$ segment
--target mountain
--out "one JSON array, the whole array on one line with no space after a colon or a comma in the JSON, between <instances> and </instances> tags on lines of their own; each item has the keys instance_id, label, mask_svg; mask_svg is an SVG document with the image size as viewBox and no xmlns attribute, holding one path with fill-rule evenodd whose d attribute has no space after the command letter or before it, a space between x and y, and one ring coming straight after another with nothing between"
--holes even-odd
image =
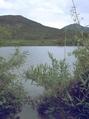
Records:
<instances>
[{"instance_id":1,"label":"mountain","mask_svg":"<svg viewBox=\"0 0 89 119\"><path fill-rule=\"evenodd\" d=\"M85 27L78 24L71 24L67 26L66 26L60 30L60 32L61 36L65 36L61 38L65 39L65 37L66 35L67 45L77 45L78 43L78 39L79 41L80 39L79 44L82 45L82 39L84 42L84 40L89 38L89 27Z\"/></svg>"},{"instance_id":2,"label":"mountain","mask_svg":"<svg viewBox=\"0 0 89 119\"><path fill-rule=\"evenodd\" d=\"M88 27L84 27L77 24L72 24L65 27L61 29L54 28L48 27L34 21L28 19L22 16L18 15L7 15L5 16L0 16L0 45L4 45L2 44L8 45L12 44L12 45L16 44L16 45L20 44L18 45L62 45L64 44L65 34L66 31L67 42L67 45L76 44L75 39L74 37L76 33L83 32L87 34L89 33L89 29ZM78 37L80 37L79 35Z\"/></svg>"},{"instance_id":3,"label":"mountain","mask_svg":"<svg viewBox=\"0 0 89 119\"><path fill-rule=\"evenodd\" d=\"M8 36L8 38L12 39L27 39L25 40L30 39L47 39L45 38L51 39L58 38L58 36L59 30L57 29L52 28L44 26L39 23L37 23L33 21L23 17L24 16L14 16L10 15L6 16L0 16L0 33L1 31L0 39L2 35L2 38L7 38L6 36ZM4 30L6 31L3 31Z\"/></svg>"},{"instance_id":4,"label":"mountain","mask_svg":"<svg viewBox=\"0 0 89 119\"><path fill-rule=\"evenodd\" d=\"M89 27L85 27L78 24L71 24L67 26L61 29L64 30L71 31L82 32L89 32Z\"/></svg>"}]
</instances>

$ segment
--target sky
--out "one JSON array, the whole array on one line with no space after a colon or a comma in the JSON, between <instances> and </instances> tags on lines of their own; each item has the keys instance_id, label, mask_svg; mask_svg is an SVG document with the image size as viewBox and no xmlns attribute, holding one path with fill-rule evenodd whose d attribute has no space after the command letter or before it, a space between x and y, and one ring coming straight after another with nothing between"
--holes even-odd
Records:
<instances>
[{"instance_id":1,"label":"sky","mask_svg":"<svg viewBox=\"0 0 89 119\"><path fill-rule=\"evenodd\" d=\"M73 21L73 20L71 16L71 12L70 12L72 8L72 0L0 0L0 16L3 15L21 15L27 18L38 22L44 25L57 28L61 28L69 24L75 23ZM85 26L89 24L89 0L74 0L79 16L81 25L83 25Z\"/></svg>"}]
</instances>

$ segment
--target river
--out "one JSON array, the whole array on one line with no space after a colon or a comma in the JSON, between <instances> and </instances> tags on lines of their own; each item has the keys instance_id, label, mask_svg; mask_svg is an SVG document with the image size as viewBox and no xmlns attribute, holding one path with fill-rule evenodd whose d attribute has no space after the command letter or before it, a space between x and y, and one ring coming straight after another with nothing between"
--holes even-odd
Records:
<instances>
[{"instance_id":1,"label":"river","mask_svg":"<svg viewBox=\"0 0 89 119\"><path fill-rule=\"evenodd\" d=\"M66 60L69 64L70 66L70 70L74 69L73 68L73 64L75 60L75 57L73 55L69 56L68 54L73 52L76 47L65 47L49 46L51 47L47 46L30 46L22 47L23 46L19 47L19 49L20 51L25 53L27 54L26 63L24 65L25 69L29 67L34 65L35 66L39 64L43 64L46 63L50 64L51 62L48 56L48 52L52 53L54 57L58 59L58 60L66 58ZM29 93L29 95L33 96L37 96L41 94L42 94L42 93L44 89L42 87L38 87L35 85L31 85L30 81L28 81L23 85L25 86L25 90ZM21 114L21 119L38 119L37 112L33 110L30 106L25 106ZM7 58L15 52L16 47L0 47L0 56L2 56Z\"/></svg>"}]
</instances>

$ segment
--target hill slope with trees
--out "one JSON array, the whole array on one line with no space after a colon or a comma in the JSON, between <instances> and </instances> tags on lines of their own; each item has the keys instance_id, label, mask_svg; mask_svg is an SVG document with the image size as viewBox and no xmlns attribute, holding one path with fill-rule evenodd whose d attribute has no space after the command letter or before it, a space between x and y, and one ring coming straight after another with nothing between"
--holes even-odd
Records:
<instances>
[{"instance_id":1,"label":"hill slope with trees","mask_svg":"<svg viewBox=\"0 0 89 119\"><path fill-rule=\"evenodd\" d=\"M88 37L89 32L89 28L88 27L84 27L77 24L72 24L65 27L61 29L53 28L45 26L41 24L28 19L22 16L17 15L15 16L11 15L8 15L4 16L0 16L0 45L46 45L64 45L65 34L66 34L67 44L68 45L75 45L77 44L77 38L79 38L81 38L81 33L83 33L85 37ZM76 35L77 37L76 39Z\"/></svg>"}]
</instances>

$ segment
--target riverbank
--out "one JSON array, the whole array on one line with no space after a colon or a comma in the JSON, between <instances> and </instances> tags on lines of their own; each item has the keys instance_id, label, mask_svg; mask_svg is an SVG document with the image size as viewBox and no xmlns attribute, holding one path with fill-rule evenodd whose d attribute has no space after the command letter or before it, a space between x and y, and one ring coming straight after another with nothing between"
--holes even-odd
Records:
<instances>
[{"instance_id":1,"label":"riverbank","mask_svg":"<svg viewBox=\"0 0 89 119\"><path fill-rule=\"evenodd\" d=\"M50 40L46 39L47 40L36 40L38 39L34 40L15 40L11 39L13 40L0 40L0 46L54 46L52 45L57 46L61 46L60 41L56 39L52 40L54 39Z\"/></svg>"}]
</instances>

